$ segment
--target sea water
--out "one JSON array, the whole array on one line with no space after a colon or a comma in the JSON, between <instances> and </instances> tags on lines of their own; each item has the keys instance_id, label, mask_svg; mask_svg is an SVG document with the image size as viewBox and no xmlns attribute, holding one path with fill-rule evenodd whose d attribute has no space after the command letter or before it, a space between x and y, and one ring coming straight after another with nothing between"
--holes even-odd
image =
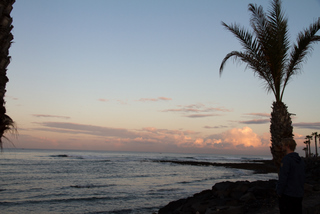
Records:
<instances>
[{"instance_id":1,"label":"sea water","mask_svg":"<svg viewBox=\"0 0 320 214\"><path fill-rule=\"evenodd\" d=\"M151 214L156 212L171 201L191 196L196 193L206 189L210 189L217 182L226 181L249 180L247 181L276 179L277 175L273 173L269 174L254 174L249 170L210 166L196 166L157 162L161 160L190 161L225 162L240 162L246 160L271 159L271 157L211 155L191 154L156 153L111 152L99 151L73 151L39 150L5 149L0 155L0 213L81 213L132 214Z\"/></svg>"}]
</instances>

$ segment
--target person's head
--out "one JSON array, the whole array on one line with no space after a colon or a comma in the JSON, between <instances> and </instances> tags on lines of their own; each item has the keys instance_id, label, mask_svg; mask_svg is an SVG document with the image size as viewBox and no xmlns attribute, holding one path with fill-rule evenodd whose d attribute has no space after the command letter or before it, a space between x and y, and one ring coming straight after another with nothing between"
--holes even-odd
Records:
<instances>
[{"instance_id":1,"label":"person's head","mask_svg":"<svg viewBox=\"0 0 320 214\"><path fill-rule=\"evenodd\" d=\"M297 145L294 139L292 138L283 138L281 141L282 145L285 149L287 147L292 151L294 151L296 149L296 145Z\"/></svg>"}]
</instances>

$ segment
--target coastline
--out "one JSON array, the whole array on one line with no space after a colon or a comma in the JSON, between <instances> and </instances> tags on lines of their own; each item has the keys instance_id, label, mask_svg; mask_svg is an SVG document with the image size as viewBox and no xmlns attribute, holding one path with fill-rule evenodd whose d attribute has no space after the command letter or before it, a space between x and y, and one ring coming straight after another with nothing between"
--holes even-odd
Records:
<instances>
[{"instance_id":1,"label":"coastline","mask_svg":"<svg viewBox=\"0 0 320 214\"><path fill-rule=\"evenodd\" d=\"M274 165L272 161L273 160L252 160L244 162L238 163L231 163L233 162L227 163L208 162L198 161L185 161L165 160L157 160L153 162L169 163L185 165L207 166L216 166L221 167L232 168L250 170L254 171L254 173L259 174L273 173L277 173L276 167Z\"/></svg>"},{"instance_id":2,"label":"coastline","mask_svg":"<svg viewBox=\"0 0 320 214\"><path fill-rule=\"evenodd\" d=\"M251 182L247 181L242 181L232 182L228 181L217 183L210 189L204 190L199 193L194 194L192 197L185 198L170 202L165 206L158 210L158 214L237 214L270 214L279 213L278 206L278 198L275 191L277 180L269 180L267 181L255 181ZM314 158L310 159L304 159L306 166L306 172L305 195L303 201L303 213L314 214L320 213L320 158ZM216 163L208 162L186 161L179 161L161 160L160 162L166 162L176 164L192 165L215 166L251 170L258 174L277 173L276 168L271 160L265 160L249 161L241 163Z\"/></svg>"}]
</instances>

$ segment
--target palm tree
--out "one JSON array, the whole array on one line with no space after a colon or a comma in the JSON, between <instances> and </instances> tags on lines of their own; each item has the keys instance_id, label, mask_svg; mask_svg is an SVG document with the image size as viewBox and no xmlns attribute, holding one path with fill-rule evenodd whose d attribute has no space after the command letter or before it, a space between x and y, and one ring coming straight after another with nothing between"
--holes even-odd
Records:
<instances>
[{"instance_id":1,"label":"palm tree","mask_svg":"<svg viewBox=\"0 0 320 214\"><path fill-rule=\"evenodd\" d=\"M305 139L307 139L309 151L309 158L311 155L311 147L310 143L311 145L312 136L311 135L307 135Z\"/></svg>"},{"instance_id":2,"label":"palm tree","mask_svg":"<svg viewBox=\"0 0 320 214\"><path fill-rule=\"evenodd\" d=\"M309 146L308 141L307 141L302 142L307 145L306 146L303 150L305 150L305 155L307 159L309 156L309 149L308 144Z\"/></svg>"},{"instance_id":3,"label":"palm tree","mask_svg":"<svg viewBox=\"0 0 320 214\"><path fill-rule=\"evenodd\" d=\"M318 156L317 143L318 133L317 132L313 132L312 135L314 136L315 144L315 156L317 157Z\"/></svg>"},{"instance_id":4,"label":"palm tree","mask_svg":"<svg viewBox=\"0 0 320 214\"><path fill-rule=\"evenodd\" d=\"M281 139L293 137L293 130L291 118L291 114L288 112L287 107L282 101L285 88L294 75L299 73L302 62L304 62L306 55L312 51L312 44L316 42L320 41L320 36L315 35L320 28L320 18L309 26L310 27L299 33L296 44L290 49L288 34L288 22L283 13L280 0L273 0L271 4L271 9L266 14L262 7L257 5L249 4L248 8L251 13L251 17L250 22L253 32L247 30L237 24L228 25L222 21L222 25L234 35L240 42L244 51L233 51L227 54L222 61L220 68L220 76L226 63L230 58L244 62L258 77L264 81L267 92L272 92L275 97L272 107L270 131L271 133L271 151L275 165L279 168L281 160L284 155L281 146Z\"/></svg>"},{"instance_id":5,"label":"palm tree","mask_svg":"<svg viewBox=\"0 0 320 214\"><path fill-rule=\"evenodd\" d=\"M0 146L2 150L2 138L5 137L4 133L11 130L16 130L15 125L12 119L6 114L5 101L4 99L6 91L6 84L9 80L7 76L7 67L10 62L9 49L11 45L13 38L11 31L13 27L12 24L12 17L10 16L15 0L0 0Z\"/></svg>"},{"instance_id":6,"label":"palm tree","mask_svg":"<svg viewBox=\"0 0 320 214\"><path fill-rule=\"evenodd\" d=\"M305 148L301 149L305 151L305 156L307 159L308 155L307 152L308 148L306 146Z\"/></svg>"},{"instance_id":7,"label":"palm tree","mask_svg":"<svg viewBox=\"0 0 320 214\"><path fill-rule=\"evenodd\" d=\"M320 132L317 136L318 139L320 139ZM319 146L319 148L320 148L320 147Z\"/></svg>"}]
</instances>

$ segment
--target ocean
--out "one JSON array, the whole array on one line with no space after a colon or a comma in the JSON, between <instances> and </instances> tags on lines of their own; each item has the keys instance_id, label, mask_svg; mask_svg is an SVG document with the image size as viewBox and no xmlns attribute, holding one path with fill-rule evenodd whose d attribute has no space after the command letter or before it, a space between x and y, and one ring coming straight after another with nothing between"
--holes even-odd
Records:
<instances>
[{"instance_id":1,"label":"ocean","mask_svg":"<svg viewBox=\"0 0 320 214\"><path fill-rule=\"evenodd\" d=\"M124 152L86 151L53 150L5 149L0 155L0 210L1 214L45 213L104 214L151 214L156 212L171 201L191 196L206 189L210 189L217 182L226 181L249 180L247 181L276 179L278 175L274 173L268 174L253 174L253 171L211 166L195 166L156 162L160 160L222 162L237 162L264 159L271 159L271 157L257 156L225 155L195 154L151 153Z\"/></svg>"}]
</instances>

